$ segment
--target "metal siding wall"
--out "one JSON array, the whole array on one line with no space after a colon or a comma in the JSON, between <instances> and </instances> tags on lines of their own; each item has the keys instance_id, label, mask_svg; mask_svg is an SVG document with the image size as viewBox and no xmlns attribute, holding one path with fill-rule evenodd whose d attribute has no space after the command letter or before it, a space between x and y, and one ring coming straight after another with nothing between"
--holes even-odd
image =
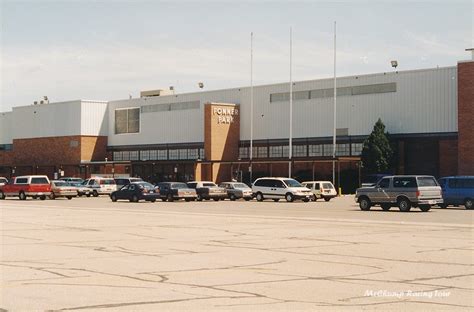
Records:
<instances>
[{"instance_id":1,"label":"metal siding wall","mask_svg":"<svg viewBox=\"0 0 474 312\"><path fill-rule=\"evenodd\" d=\"M49 137L76 135L81 133L81 101L72 101L66 102L16 107L13 108L13 113L12 125L16 125L12 129L13 135L13 139Z\"/></svg>"},{"instance_id":2,"label":"metal siding wall","mask_svg":"<svg viewBox=\"0 0 474 312\"><path fill-rule=\"evenodd\" d=\"M0 113L0 144L12 144L13 139L12 134L12 120L13 114L10 112L6 112L4 113Z\"/></svg>"},{"instance_id":3,"label":"metal siding wall","mask_svg":"<svg viewBox=\"0 0 474 312\"><path fill-rule=\"evenodd\" d=\"M108 130L108 107L107 102L91 101L81 101L81 135L94 136L107 136Z\"/></svg>"}]
</instances>

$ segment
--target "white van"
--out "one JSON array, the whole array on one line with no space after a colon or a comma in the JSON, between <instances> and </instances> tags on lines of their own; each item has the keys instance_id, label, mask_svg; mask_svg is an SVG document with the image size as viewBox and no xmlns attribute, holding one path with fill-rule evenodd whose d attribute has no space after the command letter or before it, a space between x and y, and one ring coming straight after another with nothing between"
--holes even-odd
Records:
<instances>
[{"instance_id":1,"label":"white van","mask_svg":"<svg viewBox=\"0 0 474 312\"><path fill-rule=\"evenodd\" d=\"M309 189L303 186L297 181L293 179L289 178L263 177L256 180L252 186L252 191L257 201L262 201L265 199L272 199L276 202L283 198L288 202L292 202L296 199L300 199L307 203L311 199L313 195Z\"/></svg>"},{"instance_id":2,"label":"white van","mask_svg":"<svg viewBox=\"0 0 474 312\"><path fill-rule=\"evenodd\" d=\"M302 182L301 184L309 189L310 189L313 194L313 200L315 201L318 199L322 198L326 201L330 201L333 198L337 196L337 192L334 187L332 183L329 181L305 181L307 182Z\"/></svg>"},{"instance_id":3,"label":"white van","mask_svg":"<svg viewBox=\"0 0 474 312\"><path fill-rule=\"evenodd\" d=\"M112 178L94 177L90 177L92 178L87 179L84 185L92 189L92 194L95 198L96 197L100 195L110 195L112 192L117 190L117 186L115 180Z\"/></svg>"}]
</instances>

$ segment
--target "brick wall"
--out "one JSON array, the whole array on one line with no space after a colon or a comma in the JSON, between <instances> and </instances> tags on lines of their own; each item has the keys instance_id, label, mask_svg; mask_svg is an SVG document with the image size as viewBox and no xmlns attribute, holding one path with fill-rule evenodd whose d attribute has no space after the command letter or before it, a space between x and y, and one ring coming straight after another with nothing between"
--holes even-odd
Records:
<instances>
[{"instance_id":1,"label":"brick wall","mask_svg":"<svg viewBox=\"0 0 474 312\"><path fill-rule=\"evenodd\" d=\"M456 175L458 171L458 140L454 139L443 139L439 141L439 176L442 177L447 176Z\"/></svg>"},{"instance_id":2,"label":"brick wall","mask_svg":"<svg viewBox=\"0 0 474 312\"><path fill-rule=\"evenodd\" d=\"M474 175L474 104L474 61L458 62L458 174L463 175Z\"/></svg>"}]
</instances>

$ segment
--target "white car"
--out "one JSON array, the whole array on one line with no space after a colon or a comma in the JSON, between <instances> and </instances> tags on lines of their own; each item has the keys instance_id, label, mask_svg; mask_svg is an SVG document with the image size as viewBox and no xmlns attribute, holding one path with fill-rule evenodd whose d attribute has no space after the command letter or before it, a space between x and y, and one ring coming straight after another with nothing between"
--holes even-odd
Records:
<instances>
[{"instance_id":1,"label":"white car","mask_svg":"<svg viewBox=\"0 0 474 312\"><path fill-rule=\"evenodd\" d=\"M113 178L93 177L89 178L91 179L86 180L85 184L87 187L92 189L92 194L95 198L96 197L100 195L109 195L113 192L117 190L117 186L115 181Z\"/></svg>"},{"instance_id":2,"label":"white car","mask_svg":"<svg viewBox=\"0 0 474 312\"><path fill-rule=\"evenodd\" d=\"M302 185L310 189L313 195L313 200L315 201L318 199L322 198L326 201L330 201L332 198L337 197L337 192L334 187L332 183L329 181L305 181L307 182L302 182Z\"/></svg>"},{"instance_id":3,"label":"white car","mask_svg":"<svg viewBox=\"0 0 474 312\"><path fill-rule=\"evenodd\" d=\"M278 201L283 198L288 202L291 202L295 200L300 199L307 203L311 199L313 195L309 189L303 186L297 181L293 179L289 178L263 177L265 178L260 178L255 181L252 186L252 190L257 201L262 201L265 199L273 199L274 201Z\"/></svg>"},{"instance_id":4,"label":"white car","mask_svg":"<svg viewBox=\"0 0 474 312\"><path fill-rule=\"evenodd\" d=\"M4 185L8 183L8 179L7 179L4 177L0 177L0 186Z\"/></svg>"}]
</instances>

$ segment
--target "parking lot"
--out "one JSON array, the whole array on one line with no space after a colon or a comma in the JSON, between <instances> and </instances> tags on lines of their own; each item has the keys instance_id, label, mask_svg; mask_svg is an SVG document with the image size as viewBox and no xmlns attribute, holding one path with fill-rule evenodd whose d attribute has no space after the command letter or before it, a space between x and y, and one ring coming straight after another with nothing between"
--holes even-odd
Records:
<instances>
[{"instance_id":1,"label":"parking lot","mask_svg":"<svg viewBox=\"0 0 474 312\"><path fill-rule=\"evenodd\" d=\"M0 202L1 220L1 308L13 311L66 311L81 310L146 311L185 310L245 311L342 310L465 310L474 308L474 250L473 211L460 208L436 209L423 213L416 209L408 213L401 213L396 209L386 212L377 207L367 212L360 210L351 195L329 201L283 203L232 201L131 203L127 201L112 203L107 196L96 198L59 199L42 201L9 199Z\"/></svg>"}]
</instances>

